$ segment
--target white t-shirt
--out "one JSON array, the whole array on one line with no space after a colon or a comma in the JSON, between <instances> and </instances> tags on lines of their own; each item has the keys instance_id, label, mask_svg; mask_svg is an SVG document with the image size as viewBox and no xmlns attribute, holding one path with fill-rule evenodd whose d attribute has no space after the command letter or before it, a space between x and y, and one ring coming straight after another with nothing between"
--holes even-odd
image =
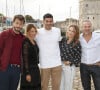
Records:
<instances>
[{"instance_id":1,"label":"white t-shirt","mask_svg":"<svg viewBox=\"0 0 100 90\"><path fill-rule=\"evenodd\" d=\"M45 28L42 28L38 30L38 33L36 37L36 40L39 47L39 55L40 67L43 68L50 68L55 67L61 65L61 59L60 55L59 42L61 39L61 33L59 28L54 27L53 26L51 30L45 30Z\"/></svg>"},{"instance_id":2,"label":"white t-shirt","mask_svg":"<svg viewBox=\"0 0 100 90\"><path fill-rule=\"evenodd\" d=\"M100 33L93 32L92 35L92 36L88 43L86 41L83 36L83 34L80 35L80 41L82 48L82 53L81 62L87 64L93 64L97 62L100 62Z\"/></svg>"}]
</instances>

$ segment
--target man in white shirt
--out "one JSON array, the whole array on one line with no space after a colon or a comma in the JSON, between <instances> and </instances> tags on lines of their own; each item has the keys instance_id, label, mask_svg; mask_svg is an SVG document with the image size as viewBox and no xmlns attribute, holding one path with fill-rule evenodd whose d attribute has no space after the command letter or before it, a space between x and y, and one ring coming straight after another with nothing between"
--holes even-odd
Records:
<instances>
[{"instance_id":1,"label":"man in white shirt","mask_svg":"<svg viewBox=\"0 0 100 90\"><path fill-rule=\"evenodd\" d=\"M82 48L82 54L81 61L80 70L82 83L84 90L91 90L91 77L92 77L94 84L94 86L95 90L100 90L100 34L95 32L92 32L92 25L90 21L89 20L85 20L84 22L83 20L83 32L80 37L80 40Z\"/></svg>"},{"instance_id":2,"label":"man in white shirt","mask_svg":"<svg viewBox=\"0 0 100 90\"><path fill-rule=\"evenodd\" d=\"M44 24L43 28L39 29L38 32L36 39L37 43L39 47L39 56L41 71L41 76L42 90L48 90L48 85L50 77L51 77L52 86L52 90L59 90L61 78L61 59L60 55L59 42L61 38L61 33L59 28L53 27L52 28L53 24L53 16L50 14L48 13L44 15L43 18L43 26Z\"/></svg>"}]
</instances>

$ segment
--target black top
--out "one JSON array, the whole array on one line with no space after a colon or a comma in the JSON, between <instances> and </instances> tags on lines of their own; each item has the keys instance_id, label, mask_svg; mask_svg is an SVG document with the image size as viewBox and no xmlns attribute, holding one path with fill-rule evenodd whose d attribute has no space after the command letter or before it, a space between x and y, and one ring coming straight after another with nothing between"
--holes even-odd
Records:
<instances>
[{"instance_id":1,"label":"black top","mask_svg":"<svg viewBox=\"0 0 100 90\"><path fill-rule=\"evenodd\" d=\"M75 64L75 66L78 66L79 62L80 64L81 58L81 46L79 41L76 45L74 42L72 42L69 44L67 44L67 40L68 39L64 38L60 41L60 45L61 57L62 61L70 61L72 66L72 64Z\"/></svg>"},{"instance_id":2,"label":"black top","mask_svg":"<svg viewBox=\"0 0 100 90\"><path fill-rule=\"evenodd\" d=\"M26 38L23 43L22 48L22 72L29 74L32 66L33 67L34 67L38 65L39 61L39 54L38 56L39 52L39 49L35 41L35 45L32 44L28 38Z\"/></svg>"}]
</instances>

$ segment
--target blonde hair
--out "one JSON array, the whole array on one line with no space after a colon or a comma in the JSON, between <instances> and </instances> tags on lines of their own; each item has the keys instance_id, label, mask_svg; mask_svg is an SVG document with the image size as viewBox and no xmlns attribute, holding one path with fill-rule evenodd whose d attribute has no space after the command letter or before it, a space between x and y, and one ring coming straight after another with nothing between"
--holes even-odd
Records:
<instances>
[{"instance_id":1,"label":"blonde hair","mask_svg":"<svg viewBox=\"0 0 100 90\"><path fill-rule=\"evenodd\" d=\"M72 27L75 29L76 33L74 37L74 42L76 45L79 41L79 38L80 34L79 27L76 25L70 25L69 28Z\"/></svg>"}]
</instances>

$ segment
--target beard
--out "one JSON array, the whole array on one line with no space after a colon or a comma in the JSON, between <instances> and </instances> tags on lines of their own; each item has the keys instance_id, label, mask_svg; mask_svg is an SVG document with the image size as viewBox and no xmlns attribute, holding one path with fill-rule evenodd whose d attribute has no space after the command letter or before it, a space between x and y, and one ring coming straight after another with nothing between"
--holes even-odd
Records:
<instances>
[{"instance_id":1,"label":"beard","mask_svg":"<svg viewBox=\"0 0 100 90\"><path fill-rule=\"evenodd\" d=\"M22 28L20 28L14 27L14 31L16 32L20 32Z\"/></svg>"}]
</instances>

